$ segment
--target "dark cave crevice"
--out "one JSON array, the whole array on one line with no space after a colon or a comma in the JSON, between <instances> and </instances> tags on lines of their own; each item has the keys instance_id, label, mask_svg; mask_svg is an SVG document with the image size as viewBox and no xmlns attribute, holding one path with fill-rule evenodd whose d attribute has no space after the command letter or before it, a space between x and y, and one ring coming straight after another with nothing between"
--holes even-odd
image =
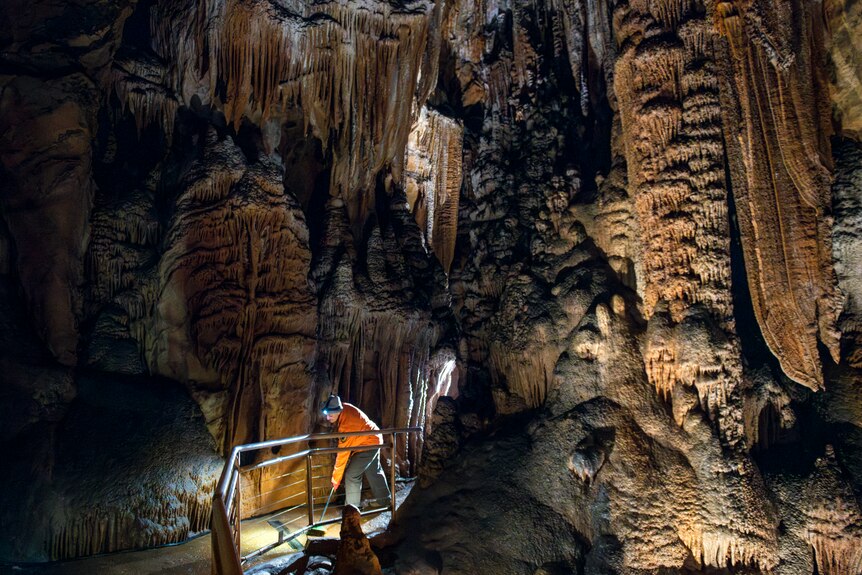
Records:
<instances>
[{"instance_id":1,"label":"dark cave crevice","mask_svg":"<svg viewBox=\"0 0 862 575\"><path fill-rule=\"evenodd\" d=\"M750 292L742 246L742 240L737 218L736 206L728 164L725 161L725 184L727 189L730 242L731 290L736 330L741 345L744 364L752 368L766 366L774 378L780 382L783 375L778 360L768 348L756 318Z\"/></svg>"},{"instance_id":2,"label":"dark cave crevice","mask_svg":"<svg viewBox=\"0 0 862 575\"><path fill-rule=\"evenodd\" d=\"M155 3L155 0L138 0L132 13L126 20L123 28L122 39L122 44L127 47L154 55L156 55L152 48L152 39L150 29L150 12Z\"/></svg>"}]
</instances>

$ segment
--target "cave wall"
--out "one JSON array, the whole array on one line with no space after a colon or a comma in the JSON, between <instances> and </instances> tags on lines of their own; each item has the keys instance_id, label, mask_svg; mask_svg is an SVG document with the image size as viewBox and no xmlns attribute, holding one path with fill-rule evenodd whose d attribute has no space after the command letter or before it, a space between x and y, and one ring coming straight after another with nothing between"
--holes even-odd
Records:
<instances>
[{"instance_id":1,"label":"cave wall","mask_svg":"<svg viewBox=\"0 0 862 575\"><path fill-rule=\"evenodd\" d=\"M859 294L859 9L855 2L667 0L416 0L409 2L142 0L136 2L2 5L0 70L0 281L6 301L0 316L11 335L1 353L4 450L42 453L33 473L58 461L56 430L71 424L92 374L142 386L170 381L193 399L212 444L195 434L199 450L214 458L238 444L314 431L318 403L330 390L359 405L384 427L421 426L432 435L400 446L400 472L423 477L411 514L423 528L404 535L406 550L437 553L452 572L534 573L537 569L625 573L728 568L735 572L858 573L862 494ZM77 508L59 513L60 535L18 542L3 553L10 559L54 559L183 539L209 510L177 510L184 523L160 517L146 542L128 539L120 505L94 520ZM448 502L479 511L480 495L518 502L503 520L483 525L496 538L523 521L568 533L564 542L539 539L503 553L446 538ZM283 496L276 471L251 476L249 490L265 506ZM479 470L497 477L487 492L456 480ZM87 483L87 470L73 466L48 487ZM212 491L212 466L191 475L199 494ZM161 504L152 499L130 505L146 518ZM188 471L177 458L164 463L164 477ZM798 468L781 464L794 451L803 455ZM88 501L97 506L110 495L96 489ZM497 461L519 461L517 470L499 468ZM15 479L25 495L36 487Z\"/></svg>"},{"instance_id":2,"label":"cave wall","mask_svg":"<svg viewBox=\"0 0 862 575\"><path fill-rule=\"evenodd\" d=\"M330 390L359 405L383 426L424 426L435 398L451 384L453 325L442 264L453 252L460 180L460 134L457 121L419 110L436 78L437 59L431 32L440 24L443 4L423 3L407 8L382 2L354 6L331 3L268 8L250 3L147 3L29 7L40 18L13 19L17 4L5 4L3 40L3 272L11 298L19 288L27 304L5 319L20 331L34 330L43 343L15 342L3 355L10 368L3 441L17 454L35 425L64 425L83 373L105 372L142 385L164 378L179 383L195 401L219 454L239 444L319 430L317 404ZM81 527L89 524L75 511L58 521L67 543L21 544L3 552L8 559L57 559L145 544ZM405 194L406 147L412 132L415 152L428 158L445 148L452 160L415 170L422 187L410 192L413 202L432 207L421 227ZM282 468L250 477L249 494L264 504L284 496ZM418 439L402 444L397 461L404 474L414 474L423 443ZM156 528L146 545L169 543L191 532ZM434 117L420 138L413 129L414 118ZM80 468L63 482L88 482L86 469ZM212 477L198 478L199 492L212 494ZM143 519L157 511L141 504L135 508ZM168 472L183 464L174 458L164 461ZM96 489L91 500L95 506L108 495ZM34 529L33 541L41 540L45 525ZM53 458L55 443L43 437Z\"/></svg>"}]
</instances>

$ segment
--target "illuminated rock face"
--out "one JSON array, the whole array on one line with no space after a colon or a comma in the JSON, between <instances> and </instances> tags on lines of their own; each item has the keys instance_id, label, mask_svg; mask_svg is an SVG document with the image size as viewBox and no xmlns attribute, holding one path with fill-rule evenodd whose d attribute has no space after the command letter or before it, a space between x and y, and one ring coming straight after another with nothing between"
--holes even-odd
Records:
<instances>
[{"instance_id":1,"label":"illuminated rock face","mask_svg":"<svg viewBox=\"0 0 862 575\"><path fill-rule=\"evenodd\" d=\"M728 159L752 301L764 338L790 378L816 391L823 385L818 342L825 346L836 362L839 355L839 335L835 325L840 308L832 262L829 187L832 160L829 145L829 125L821 15L801 5L792 10L773 2L742 3L718 2L715 7L716 24L726 41L725 99L724 114Z\"/></svg>"},{"instance_id":2,"label":"illuminated rock face","mask_svg":"<svg viewBox=\"0 0 862 575\"><path fill-rule=\"evenodd\" d=\"M179 540L205 524L219 456L236 444L315 431L319 398L333 390L386 427L423 426L430 436L401 443L396 459L402 474L421 476L402 521L398 572L438 565L453 573L635 573L700 571L857 574L862 568L862 456L860 237L861 233L859 4L850 1L546 0L283 1L213 0L55 4L2 5L0 100L0 288L2 441L20 461L10 501L27 501L43 489L43 523L28 520L17 504L4 506L1 523L33 534L2 548L2 559L54 559ZM170 433L146 426L137 438L184 455L155 461L147 450L122 461L123 499L94 479L91 467L63 457L58 432L96 441L80 415L94 399L92 378L117 389L172 388L157 397L189 416L175 431L193 443L180 451ZM263 472L248 483L267 506L280 474ZM144 537L131 535L137 523L149 525Z\"/></svg>"},{"instance_id":3,"label":"illuminated rock face","mask_svg":"<svg viewBox=\"0 0 862 575\"><path fill-rule=\"evenodd\" d=\"M703 7L689 2L645 3L618 4L614 12L614 30L620 49L614 69L614 87L620 107L622 138L625 143L629 185L640 224L643 282L639 287L649 325L644 359L649 380L664 397L673 397L679 386L696 388L701 406L719 421L719 428L729 444L739 440L744 434L737 416L741 373L739 345L735 335L732 300L727 186L725 176L715 47L717 34ZM674 402L674 410L679 423L688 407Z\"/></svg>"}]
</instances>

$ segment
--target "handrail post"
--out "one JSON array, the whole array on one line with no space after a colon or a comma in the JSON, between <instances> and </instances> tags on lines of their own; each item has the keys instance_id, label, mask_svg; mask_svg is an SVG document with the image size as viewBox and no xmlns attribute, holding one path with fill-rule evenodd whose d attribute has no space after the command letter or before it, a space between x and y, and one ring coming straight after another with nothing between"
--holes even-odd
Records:
<instances>
[{"instance_id":1,"label":"handrail post","mask_svg":"<svg viewBox=\"0 0 862 575\"><path fill-rule=\"evenodd\" d=\"M391 499L390 503L391 509L391 523L396 523L396 489L395 480L396 476L395 469L395 462L397 443L397 433L393 433L392 435L390 465L390 493Z\"/></svg>"},{"instance_id":2,"label":"handrail post","mask_svg":"<svg viewBox=\"0 0 862 575\"><path fill-rule=\"evenodd\" d=\"M314 525L314 507L313 484L311 454L309 453L306 457L306 498L308 514L308 522L309 526Z\"/></svg>"},{"instance_id":3,"label":"handrail post","mask_svg":"<svg viewBox=\"0 0 862 575\"><path fill-rule=\"evenodd\" d=\"M242 500L241 477L238 477L235 500L236 512L235 522L236 536L236 548L241 551L241 531L242 509ZM239 476L239 471L237 471L237 472Z\"/></svg>"},{"instance_id":4,"label":"handrail post","mask_svg":"<svg viewBox=\"0 0 862 575\"><path fill-rule=\"evenodd\" d=\"M235 541L237 550L241 550L241 530L242 508L241 494L242 492L242 483L240 467L240 455L238 452L236 456L235 467L236 478L235 489L235 494L233 497L233 505L235 508Z\"/></svg>"}]
</instances>

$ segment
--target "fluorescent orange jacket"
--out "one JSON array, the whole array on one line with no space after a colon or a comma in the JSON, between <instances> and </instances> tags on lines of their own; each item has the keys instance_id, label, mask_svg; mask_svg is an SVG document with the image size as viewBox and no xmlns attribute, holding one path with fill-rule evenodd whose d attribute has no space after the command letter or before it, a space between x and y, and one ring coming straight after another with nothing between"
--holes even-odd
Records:
<instances>
[{"instance_id":1,"label":"fluorescent orange jacket","mask_svg":"<svg viewBox=\"0 0 862 575\"><path fill-rule=\"evenodd\" d=\"M343 409L336 425L336 432L349 432L379 430L379 428L366 414L352 404L343 403ZM383 445L382 435L368 435L366 436L348 436L339 438L338 448L374 445ZM352 451L344 451L338 453L332 476L333 480L340 484Z\"/></svg>"}]
</instances>

